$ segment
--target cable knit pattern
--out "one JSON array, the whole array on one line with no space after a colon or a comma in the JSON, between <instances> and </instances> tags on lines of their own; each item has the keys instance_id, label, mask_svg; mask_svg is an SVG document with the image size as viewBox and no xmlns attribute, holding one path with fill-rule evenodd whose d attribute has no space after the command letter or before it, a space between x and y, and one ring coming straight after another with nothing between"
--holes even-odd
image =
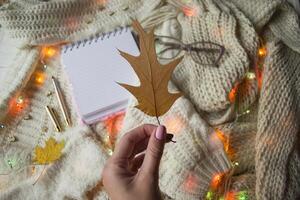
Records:
<instances>
[{"instance_id":1,"label":"cable knit pattern","mask_svg":"<svg viewBox=\"0 0 300 200\"><path fill-rule=\"evenodd\" d=\"M291 170L299 170L298 167L299 160L292 160L295 158L300 159L292 154L296 153L294 150L299 131L299 82L300 69L299 71L300 58L298 54L290 49L280 41L269 44L269 54L266 60L263 86L261 94L258 117L258 132L256 138L256 167L257 177L256 194L263 199L287 199L286 194L287 190L295 194L299 192L299 185L288 182L289 176L297 175L288 173L290 167L297 168ZM273 99L278 99L278 101L271 103ZM289 185L292 184L293 188Z\"/></svg>"},{"instance_id":2,"label":"cable knit pattern","mask_svg":"<svg viewBox=\"0 0 300 200\"><path fill-rule=\"evenodd\" d=\"M39 57L40 45L80 40L88 38L97 33L112 31L120 26L129 25L132 18L137 18L145 28L156 27L156 32L162 35L171 35L187 43L206 40L218 43L225 47L225 54L217 67L209 67L196 64L187 54L174 72L170 86L172 90L179 88L185 95L177 101L169 112L160 119L175 136L176 144L167 144L162 160L160 171L160 188L164 199L203 199L208 189L213 174L227 169L231 165L219 142L213 149L211 141L215 128L220 129L230 139L230 146L234 151L230 158L240 164L235 168L231 181L231 190L236 191L247 190L250 199L292 200L299 196L300 159L296 147L299 131L299 104L300 97L299 72L300 57L299 20L293 10L282 0L199 0L190 2L198 11L195 16L189 17L185 16L177 0L110 0L105 8L96 0L52 0L48 1L30 0L9 0L0 7L0 23L4 31L15 40L10 43L18 45L13 62L8 66L7 73L0 85L0 121L6 120L9 100L25 88L31 103L22 115L11 121L4 129L0 129L0 173L9 173L4 176L0 175L0 199L109 199L101 185L101 170L108 156L101 144L101 138L107 133L102 122L95 126L94 131L80 123L75 111L71 95L71 89L61 65L59 57L49 62L45 71L48 77L42 87L37 87L31 84L34 71L41 68ZM54 96L47 96L48 92L53 90L50 79L53 74L58 78L68 103L74 127L60 135L55 132L43 106L48 105L58 109L58 103ZM34 146L43 144L50 136L67 141L62 159L46 167L46 172L36 184L31 186L44 167L37 167L35 173L31 172L30 163ZM235 84L242 81L248 71L254 70L259 39L258 32L267 44L268 54L264 66L263 84L260 96L256 81L252 81L238 100L238 109L228 100L228 94ZM133 107L135 103L134 99L128 107L121 137L126 131L143 123L156 123L155 119L148 117ZM4 160L8 158L18 158L18 165L11 169ZM7 146L7 137L13 133L18 141ZM249 108L251 113L232 121L237 114ZM24 115L31 114L32 120L23 120Z\"/></svg>"}]
</instances>

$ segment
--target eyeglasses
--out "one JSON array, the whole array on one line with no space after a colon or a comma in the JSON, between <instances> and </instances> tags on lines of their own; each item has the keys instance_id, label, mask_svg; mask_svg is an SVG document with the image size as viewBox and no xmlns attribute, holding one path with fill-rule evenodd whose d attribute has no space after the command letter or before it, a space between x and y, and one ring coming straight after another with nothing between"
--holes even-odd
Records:
<instances>
[{"instance_id":1,"label":"eyeglasses","mask_svg":"<svg viewBox=\"0 0 300 200\"><path fill-rule=\"evenodd\" d=\"M155 47L158 58L164 60L170 60L175 58L183 51L185 51L189 53L194 61L199 64L203 65L207 65L216 66L219 62L224 53L225 49L224 47L216 43L203 41L204 42L198 42L187 44L185 44L179 40L175 38L167 36L162 36L156 35L155 38Z\"/></svg>"}]
</instances>

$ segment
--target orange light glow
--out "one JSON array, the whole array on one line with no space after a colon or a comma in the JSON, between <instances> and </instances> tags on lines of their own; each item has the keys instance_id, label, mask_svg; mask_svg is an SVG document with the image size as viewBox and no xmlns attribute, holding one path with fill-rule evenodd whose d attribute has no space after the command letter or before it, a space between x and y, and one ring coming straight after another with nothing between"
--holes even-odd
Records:
<instances>
[{"instance_id":1,"label":"orange light glow","mask_svg":"<svg viewBox=\"0 0 300 200\"><path fill-rule=\"evenodd\" d=\"M164 120L163 124L166 126L167 130L168 133L177 134L179 134L184 127L185 125L184 121L180 116L176 115L171 115L167 116Z\"/></svg>"},{"instance_id":2,"label":"orange light glow","mask_svg":"<svg viewBox=\"0 0 300 200\"><path fill-rule=\"evenodd\" d=\"M228 96L230 103L234 103L235 102L238 89L239 84L235 84L235 85L231 90L228 95Z\"/></svg>"},{"instance_id":3,"label":"orange light glow","mask_svg":"<svg viewBox=\"0 0 300 200\"><path fill-rule=\"evenodd\" d=\"M264 58L267 54L267 50L265 46L263 46L259 48L258 53L259 57Z\"/></svg>"},{"instance_id":4,"label":"orange light glow","mask_svg":"<svg viewBox=\"0 0 300 200\"><path fill-rule=\"evenodd\" d=\"M261 90L263 79L263 73L261 68L258 64L255 69L255 72L257 81L258 89Z\"/></svg>"},{"instance_id":5,"label":"orange light glow","mask_svg":"<svg viewBox=\"0 0 300 200\"><path fill-rule=\"evenodd\" d=\"M42 48L42 51L41 55L42 53L42 58L48 59L52 58L57 55L58 51L57 47L51 46L47 46Z\"/></svg>"},{"instance_id":6,"label":"orange light glow","mask_svg":"<svg viewBox=\"0 0 300 200\"><path fill-rule=\"evenodd\" d=\"M224 149L227 153L229 149L229 140L227 136L220 130L219 129L215 129L216 134L219 140L221 140L222 144L223 142Z\"/></svg>"},{"instance_id":7,"label":"orange light glow","mask_svg":"<svg viewBox=\"0 0 300 200\"><path fill-rule=\"evenodd\" d=\"M19 96L14 97L10 99L9 104L9 111L8 113L12 116L16 116L20 114L28 105L29 102L27 98L23 95L19 95Z\"/></svg>"},{"instance_id":8,"label":"orange light glow","mask_svg":"<svg viewBox=\"0 0 300 200\"><path fill-rule=\"evenodd\" d=\"M65 23L64 21L65 26L68 30L72 32L77 30L77 29L79 25L79 21L77 17L75 16L71 16L67 18L66 17Z\"/></svg>"},{"instance_id":9,"label":"orange light glow","mask_svg":"<svg viewBox=\"0 0 300 200\"><path fill-rule=\"evenodd\" d=\"M232 191L230 191L226 193L225 196L225 200L236 200L236 195L237 197L236 192Z\"/></svg>"},{"instance_id":10,"label":"orange light glow","mask_svg":"<svg viewBox=\"0 0 300 200\"><path fill-rule=\"evenodd\" d=\"M222 181L224 174L217 174L215 175L214 175L211 181L211 188L214 190L216 190L220 185Z\"/></svg>"},{"instance_id":11,"label":"orange light glow","mask_svg":"<svg viewBox=\"0 0 300 200\"><path fill-rule=\"evenodd\" d=\"M45 73L41 72L36 72L35 75L34 79L36 84L39 85L39 86L44 84L46 77Z\"/></svg>"},{"instance_id":12,"label":"orange light glow","mask_svg":"<svg viewBox=\"0 0 300 200\"><path fill-rule=\"evenodd\" d=\"M198 184L198 180L196 176L195 177L194 173L189 173L184 182L183 185L184 190L190 193L196 192L195 191L197 188Z\"/></svg>"},{"instance_id":13,"label":"orange light glow","mask_svg":"<svg viewBox=\"0 0 300 200\"><path fill-rule=\"evenodd\" d=\"M104 6L105 6L107 2L107 0L98 0L96 1L99 5Z\"/></svg>"},{"instance_id":14,"label":"orange light glow","mask_svg":"<svg viewBox=\"0 0 300 200\"><path fill-rule=\"evenodd\" d=\"M117 135L120 131L122 127L125 115L125 112L121 112L116 114L115 114L107 118L104 122L106 129L109 134L109 138L110 142L114 142L111 140L115 140L115 139Z\"/></svg>"},{"instance_id":15,"label":"orange light glow","mask_svg":"<svg viewBox=\"0 0 300 200\"><path fill-rule=\"evenodd\" d=\"M192 17L197 15L197 9L195 8L185 6L181 8L183 9L182 10L185 15L189 17Z\"/></svg>"}]
</instances>

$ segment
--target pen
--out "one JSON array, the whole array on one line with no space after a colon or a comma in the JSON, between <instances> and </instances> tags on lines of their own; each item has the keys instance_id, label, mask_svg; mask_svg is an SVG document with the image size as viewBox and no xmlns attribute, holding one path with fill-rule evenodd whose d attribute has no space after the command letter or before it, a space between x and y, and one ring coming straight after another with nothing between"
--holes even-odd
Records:
<instances>
[{"instance_id":1,"label":"pen","mask_svg":"<svg viewBox=\"0 0 300 200\"><path fill-rule=\"evenodd\" d=\"M61 132L61 128L59 123L57 119L53 109L48 106L45 107L50 118L53 124L54 125L57 132Z\"/></svg>"},{"instance_id":2,"label":"pen","mask_svg":"<svg viewBox=\"0 0 300 200\"><path fill-rule=\"evenodd\" d=\"M52 76L52 82L54 86L56 95L58 99L60 108L63 114L64 119L67 125L70 126L71 126L71 121L67 111L66 105L60 89L55 78L55 77Z\"/></svg>"}]
</instances>

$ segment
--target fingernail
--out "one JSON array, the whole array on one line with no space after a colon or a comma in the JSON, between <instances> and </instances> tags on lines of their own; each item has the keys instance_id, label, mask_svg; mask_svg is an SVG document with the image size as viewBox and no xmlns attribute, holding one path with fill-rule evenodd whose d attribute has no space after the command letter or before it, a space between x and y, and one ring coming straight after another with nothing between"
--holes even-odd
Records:
<instances>
[{"instance_id":1,"label":"fingernail","mask_svg":"<svg viewBox=\"0 0 300 200\"><path fill-rule=\"evenodd\" d=\"M166 131L165 127L160 125L161 126L158 126L156 130L155 137L159 140L163 140L165 136L166 132Z\"/></svg>"}]
</instances>

